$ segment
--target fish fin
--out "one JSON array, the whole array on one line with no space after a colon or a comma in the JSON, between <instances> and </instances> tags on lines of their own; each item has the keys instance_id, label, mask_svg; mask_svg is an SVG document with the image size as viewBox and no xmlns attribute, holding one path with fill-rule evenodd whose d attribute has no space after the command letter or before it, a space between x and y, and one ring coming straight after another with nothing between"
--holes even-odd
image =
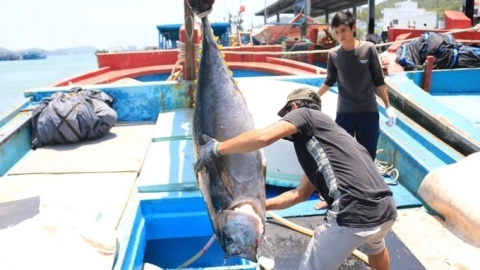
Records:
<instances>
[{"instance_id":1,"label":"fish fin","mask_svg":"<svg viewBox=\"0 0 480 270\"><path fill-rule=\"evenodd\" d=\"M207 170L205 169L201 169L197 174L197 179L199 186L200 189L203 195L203 198L208 210L210 218L211 217L215 217L217 213L215 213L213 202L211 196L206 196L206 194L211 194L211 181L210 176ZM213 223L213 220L211 224L215 227Z\"/></svg>"},{"instance_id":2,"label":"fish fin","mask_svg":"<svg viewBox=\"0 0 480 270\"><path fill-rule=\"evenodd\" d=\"M217 172L219 173L220 179L221 179L223 183L225 188L232 199L234 198L234 189L233 185L234 181L236 181L221 162L216 162Z\"/></svg>"}]
</instances>

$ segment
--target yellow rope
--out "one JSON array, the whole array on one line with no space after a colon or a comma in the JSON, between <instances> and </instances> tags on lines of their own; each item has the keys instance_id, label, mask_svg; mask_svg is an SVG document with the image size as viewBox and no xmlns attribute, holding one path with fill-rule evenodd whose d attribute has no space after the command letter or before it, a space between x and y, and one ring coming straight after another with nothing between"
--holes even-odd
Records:
<instances>
[{"instance_id":1,"label":"yellow rope","mask_svg":"<svg viewBox=\"0 0 480 270\"><path fill-rule=\"evenodd\" d=\"M199 252L189 259L176 268L180 269L185 268L187 267L194 262L204 254L210 247L213 243L216 238L216 236L217 235L213 234L207 243Z\"/></svg>"},{"instance_id":2,"label":"yellow rope","mask_svg":"<svg viewBox=\"0 0 480 270\"><path fill-rule=\"evenodd\" d=\"M382 161L376 158L374 162L378 170L382 176L386 176L392 178L392 180L386 183L389 185L397 185L398 183L399 172L394 166L392 162L392 160L389 153L389 160L387 161ZM377 158L379 153L385 152L384 149L380 149L376 152L377 154Z\"/></svg>"},{"instance_id":3,"label":"yellow rope","mask_svg":"<svg viewBox=\"0 0 480 270\"><path fill-rule=\"evenodd\" d=\"M176 70L180 65L184 63L186 59L185 54L186 56L185 47L185 43L180 41L177 41L177 47L179 51L178 55L177 60L173 69L172 70L171 74L167 80L168 81L177 80L180 76L182 73L181 71L177 74ZM194 51L195 55L194 55L196 63L198 64L199 63L201 48L201 44L194 44Z\"/></svg>"}]
</instances>

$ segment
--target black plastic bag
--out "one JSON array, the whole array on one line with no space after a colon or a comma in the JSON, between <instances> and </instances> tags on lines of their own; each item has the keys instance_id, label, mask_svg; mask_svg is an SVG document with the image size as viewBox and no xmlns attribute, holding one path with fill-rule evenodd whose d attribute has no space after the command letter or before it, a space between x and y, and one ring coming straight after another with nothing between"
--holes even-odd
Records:
<instances>
[{"instance_id":1,"label":"black plastic bag","mask_svg":"<svg viewBox=\"0 0 480 270\"><path fill-rule=\"evenodd\" d=\"M42 99L38 107L33 111L32 120L32 149L47 145L62 144L94 139L101 137L107 133L117 123L117 114L111 107L113 100L110 96L99 90L89 89L83 89L80 87L74 87L66 93L60 92L55 93L50 97Z\"/></svg>"}]
</instances>

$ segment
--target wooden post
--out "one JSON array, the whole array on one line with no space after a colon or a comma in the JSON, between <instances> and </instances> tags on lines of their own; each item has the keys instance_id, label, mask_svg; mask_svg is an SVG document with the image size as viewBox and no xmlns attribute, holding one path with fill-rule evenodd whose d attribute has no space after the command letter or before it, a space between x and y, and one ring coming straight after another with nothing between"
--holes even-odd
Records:
<instances>
[{"instance_id":1,"label":"wooden post","mask_svg":"<svg viewBox=\"0 0 480 270\"><path fill-rule=\"evenodd\" d=\"M183 67L184 81L192 81L196 80L196 64L195 60L194 33L194 15L187 1L188 0L184 0L184 6L185 28L185 32L186 36L185 43L185 61ZM190 99L190 107L192 107L194 103L194 98L195 84L189 82L188 87L188 95Z\"/></svg>"},{"instance_id":2,"label":"wooden post","mask_svg":"<svg viewBox=\"0 0 480 270\"><path fill-rule=\"evenodd\" d=\"M433 67L434 57L430 55L426 57L424 74L422 86L423 90L427 92L430 92L431 81L432 77Z\"/></svg>"},{"instance_id":3,"label":"wooden post","mask_svg":"<svg viewBox=\"0 0 480 270\"><path fill-rule=\"evenodd\" d=\"M318 28L310 30L308 40L309 38L309 50L315 50L316 48L318 33ZM307 57L308 61L307 62L312 65L314 65L315 59L315 54L310 53Z\"/></svg>"}]
</instances>

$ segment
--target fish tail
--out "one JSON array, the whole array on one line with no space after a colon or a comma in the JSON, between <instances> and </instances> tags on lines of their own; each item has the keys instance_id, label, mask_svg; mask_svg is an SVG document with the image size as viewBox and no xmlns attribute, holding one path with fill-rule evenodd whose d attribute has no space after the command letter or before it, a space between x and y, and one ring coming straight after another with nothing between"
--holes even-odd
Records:
<instances>
[{"instance_id":1,"label":"fish tail","mask_svg":"<svg viewBox=\"0 0 480 270\"><path fill-rule=\"evenodd\" d=\"M213 5L215 1L213 0L187 0L188 3L193 12L197 13L195 14L200 14L208 11L211 10Z\"/></svg>"}]
</instances>

